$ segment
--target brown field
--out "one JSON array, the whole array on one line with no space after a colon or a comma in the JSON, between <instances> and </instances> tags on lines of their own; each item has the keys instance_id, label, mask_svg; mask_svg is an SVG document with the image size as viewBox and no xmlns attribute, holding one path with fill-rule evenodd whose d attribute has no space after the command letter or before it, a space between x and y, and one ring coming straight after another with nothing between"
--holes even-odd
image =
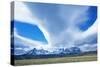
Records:
<instances>
[{"instance_id":1,"label":"brown field","mask_svg":"<svg viewBox=\"0 0 100 67\"><path fill-rule=\"evenodd\" d=\"M81 56L69 57L65 57L53 58L39 59L27 59L19 60L15 60L15 65L19 66L20 65L29 65L34 64L32 65L36 64L34 65L39 64L45 64L58 63L63 63L74 62L78 62L91 61L96 61L97 59L97 55L95 54L90 55L92 54L88 55Z\"/></svg>"}]
</instances>

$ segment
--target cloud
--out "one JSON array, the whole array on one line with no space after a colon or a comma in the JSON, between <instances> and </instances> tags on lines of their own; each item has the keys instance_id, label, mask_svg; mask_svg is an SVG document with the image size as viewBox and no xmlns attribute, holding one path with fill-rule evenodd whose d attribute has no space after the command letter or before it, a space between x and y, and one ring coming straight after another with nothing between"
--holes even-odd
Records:
<instances>
[{"instance_id":1,"label":"cloud","mask_svg":"<svg viewBox=\"0 0 100 67\"><path fill-rule=\"evenodd\" d=\"M80 6L75 6L71 5L73 6L63 6L59 7L58 14L59 17L63 20L65 21L61 22L56 22L58 23L54 22L52 22L54 23L50 22L50 20L46 20L48 21L44 23L45 25L44 26L46 27L47 31L49 31L51 45L54 47L67 47L67 48L71 47L76 46L75 43L77 41L81 39L81 40L84 39L86 34L82 33L84 32L82 31L78 28L77 24L85 22L89 19L88 14L89 7L87 6L88 7ZM79 36L84 36L80 38ZM64 24L62 25L58 25L60 24ZM53 30L54 30L56 32L53 32ZM48 17L47 19L49 19ZM55 20L57 20L56 18ZM53 29L57 29L55 30ZM59 26L59 29L58 27Z\"/></svg>"},{"instance_id":2,"label":"cloud","mask_svg":"<svg viewBox=\"0 0 100 67\"><path fill-rule=\"evenodd\" d=\"M46 45L41 45L44 44L38 41L34 41L30 39L20 36L17 31L13 31L16 33L14 36L17 40L18 38L18 41L22 44L28 45L32 47L32 46L38 48L43 48L47 49L54 48L59 47L57 48L61 47L66 48L64 47L69 48L75 46L77 46L78 43L83 43L81 44L83 51L84 51L86 47L85 45L87 44L86 42L88 38L88 36L92 35L96 33L97 33L97 21L95 22L94 23L90 28L85 31L81 31L78 27L77 24L80 22L85 22L88 18L87 12L89 7L83 8L79 7L80 8L76 9L77 7L73 8L69 7L59 7L60 8L58 12L59 16L62 20L63 20L65 21L60 23L64 24L60 26L60 24L58 28L57 24L58 26L58 23L51 22L47 19L50 19L45 17L47 20L45 21L41 19L34 15L35 12L30 10L28 6L25 3L17 2L15 4L15 16L14 20L17 20L22 21L26 23L33 24L37 25L43 33L48 42L48 44ZM87 47L91 48L96 46L96 43L95 46L88 43L88 46ZM64 9L66 8L66 10ZM77 45L76 43L77 41ZM82 17L83 16L85 17ZM54 31L56 32L53 32Z\"/></svg>"},{"instance_id":3,"label":"cloud","mask_svg":"<svg viewBox=\"0 0 100 67\"><path fill-rule=\"evenodd\" d=\"M63 5L60 7L59 14L63 20L67 23L68 23L68 26L70 26L74 27L75 26L76 29L78 26L77 27L74 25L81 23L86 22L89 18L88 17L88 13L89 7L87 6L75 5L77 6L73 5L68 6L70 5L67 6Z\"/></svg>"},{"instance_id":4,"label":"cloud","mask_svg":"<svg viewBox=\"0 0 100 67\"><path fill-rule=\"evenodd\" d=\"M24 54L30 50L29 48L23 48L19 47L21 48L14 48L14 52L15 50L14 55L20 55Z\"/></svg>"},{"instance_id":5,"label":"cloud","mask_svg":"<svg viewBox=\"0 0 100 67\"><path fill-rule=\"evenodd\" d=\"M33 15L27 5L24 4L26 3L19 2L15 2L15 6L14 9L15 7L14 12L14 19L11 20L15 20L22 21L25 23L33 24L37 25L40 29L41 30L43 30L41 31L47 34L44 34L46 39L49 40L49 37L47 33L43 28L43 27L38 24L42 23L42 21L38 19L34 16ZM27 46L28 49L31 49L35 47L35 48L39 48L43 47L42 44L44 44L38 41L34 41L30 39L23 37L19 35L17 30L18 29L14 28L14 42L15 40L14 45L18 45L19 44L20 45ZM24 48L23 47L23 49L24 49Z\"/></svg>"},{"instance_id":6,"label":"cloud","mask_svg":"<svg viewBox=\"0 0 100 67\"><path fill-rule=\"evenodd\" d=\"M89 44L84 44L84 45L79 47L83 52L94 51L98 50L97 49L97 44L91 44L93 45Z\"/></svg>"},{"instance_id":7,"label":"cloud","mask_svg":"<svg viewBox=\"0 0 100 67\"><path fill-rule=\"evenodd\" d=\"M66 22L61 22L65 24L63 25L67 27L63 28L59 27L63 30L59 30L60 33L55 33L58 35L54 35L50 33L53 31L49 32L51 38L51 42L53 46L58 47L64 47L69 48L74 46L78 46L76 44L77 41L77 43L80 42L78 43L82 42L82 43L87 41L83 41L88 39L88 36L90 36L96 33L97 33L97 26L96 28L97 24L97 21L95 22L94 23L88 30L84 31L80 30L78 26L76 25L79 24L81 22L82 23L86 22L89 18L88 13L89 7L77 6L72 6L74 5L70 6L61 6L59 10L59 13L58 13L60 17L61 18ZM85 44L81 44L81 46L83 45ZM54 24L50 25L52 26ZM53 29L52 28L52 27L49 28ZM55 26L57 25L56 23ZM48 24L50 24L49 22Z\"/></svg>"},{"instance_id":8,"label":"cloud","mask_svg":"<svg viewBox=\"0 0 100 67\"><path fill-rule=\"evenodd\" d=\"M48 42L49 42L49 38L50 40L49 36L48 32L47 32L45 28L44 30L44 27L42 25L43 21L40 20L35 16L34 15L30 10L27 5L24 4L26 3L19 2L15 2L15 11L14 9L15 13L14 11L15 15L15 16L13 20L23 21L24 23L33 24L34 26L34 24L38 26L39 28L43 33ZM28 40L29 43L34 43L33 41L24 37L22 37L17 34L16 37L20 39L25 41L26 40L25 44ZM33 44L29 44L31 45ZM16 32L15 31L15 33L16 33ZM37 44L37 43L36 42L36 44ZM35 45L34 44L34 46L35 46Z\"/></svg>"},{"instance_id":9,"label":"cloud","mask_svg":"<svg viewBox=\"0 0 100 67\"><path fill-rule=\"evenodd\" d=\"M14 12L14 19L11 20L16 20L23 21L23 20L27 22L33 22L34 21L33 18L32 14L27 7L28 6L23 4L25 3L19 2L15 2L14 5L14 9L15 7Z\"/></svg>"}]
</instances>

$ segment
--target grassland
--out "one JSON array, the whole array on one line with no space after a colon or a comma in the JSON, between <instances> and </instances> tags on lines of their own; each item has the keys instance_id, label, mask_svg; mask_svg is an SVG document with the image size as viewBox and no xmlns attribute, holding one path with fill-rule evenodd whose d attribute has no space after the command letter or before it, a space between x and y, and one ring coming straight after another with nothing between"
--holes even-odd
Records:
<instances>
[{"instance_id":1,"label":"grassland","mask_svg":"<svg viewBox=\"0 0 100 67\"><path fill-rule=\"evenodd\" d=\"M66 57L52 58L38 59L27 59L19 60L15 60L15 65L19 66L20 65L25 65L36 64L34 65L39 64L46 64L50 63L48 64L55 63L63 63L74 62L78 62L91 61L96 61L97 59L97 55L95 54L89 54L87 55L80 56Z\"/></svg>"}]
</instances>

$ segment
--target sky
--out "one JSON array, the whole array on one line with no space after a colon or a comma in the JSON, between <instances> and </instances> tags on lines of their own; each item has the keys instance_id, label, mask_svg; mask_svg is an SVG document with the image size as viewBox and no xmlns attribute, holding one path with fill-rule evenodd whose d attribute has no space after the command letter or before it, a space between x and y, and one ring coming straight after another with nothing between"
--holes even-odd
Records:
<instances>
[{"instance_id":1,"label":"sky","mask_svg":"<svg viewBox=\"0 0 100 67\"><path fill-rule=\"evenodd\" d=\"M14 28L15 26L18 31L18 34L21 36L32 39L32 40L36 40L41 41L47 43L47 42L43 34L39 28L35 25L27 24L28 23L23 23L19 21L14 21Z\"/></svg>"},{"instance_id":2,"label":"sky","mask_svg":"<svg viewBox=\"0 0 100 67\"><path fill-rule=\"evenodd\" d=\"M26 48L31 49L31 47L42 48L49 50L51 50L51 48L60 48L58 47L68 48L76 46L81 48L83 51L87 49L84 48L89 48L90 52L94 47L94 50L96 50L97 42L97 20L96 22L97 16L97 7L95 6L88 6L76 5L72 5L54 4L46 4L40 3L22 2L15 2L14 17L14 19L12 19L12 23L14 23L14 36L16 43L13 45L23 44L21 45L29 46ZM16 49L20 48L20 49L25 47L20 46L22 47L15 47Z\"/></svg>"}]
</instances>

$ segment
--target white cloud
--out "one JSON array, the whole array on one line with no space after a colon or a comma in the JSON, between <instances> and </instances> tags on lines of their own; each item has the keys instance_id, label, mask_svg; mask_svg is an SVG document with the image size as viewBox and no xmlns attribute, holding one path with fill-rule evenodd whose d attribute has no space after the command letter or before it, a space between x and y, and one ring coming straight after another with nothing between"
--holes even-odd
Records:
<instances>
[{"instance_id":1,"label":"white cloud","mask_svg":"<svg viewBox=\"0 0 100 67\"><path fill-rule=\"evenodd\" d=\"M97 21L95 21L93 25L87 30L83 32L77 28L76 23L78 23L78 21L84 22L85 21L89 18L88 17L87 13L88 15L87 11L89 7L86 8L77 10L74 12L72 10L73 13L70 12L70 10L69 10L69 14L66 14L67 17L63 16L62 18L66 21L66 22L65 26L67 26L68 23L68 28L67 28L59 35L55 36L51 36L51 40L53 40L51 42L54 46L59 47L64 47L65 48L66 47L67 48L75 46L79 47L78 46L77 44L82 43L84 44L79 45L82 47L82 51L87 51L85 50L89 51L96 50L97 48L96 49L97 44L93 45L92 44L88 44L88 47L86 47L83 46L87 43L84 43L88 41L88 37L93 35L94 37L94 34L97 34ZM86 16L82 18L81 15L82 17L81 13L82 14ZM63 9L62 11L64 11ZM86 49L88 48L88 50ZM81 10L83 11L80 11ZM61 14L62 16L62 13ZM64 14L65 16L65 13ZM67 21L66 19L67 18Z\"/></svg>"},{"instance_id":2,"label":"white cloud","mask_svg":"<svg viewBox=\"0 0 100 67\"><path fill-rule=\"evenodd\" d=\"M41 21L34 16L33 15L28 7L28 6L21 2L15 2L15 9L14 10L15 12L14 12L15 14L14 14L14 20L18 20L18 21L21 21L25 23L34 24L38 26L40 29L43 32L46 39L49 40L49 36L48 33L46 31L42 26L39 25L42 24L42 21ZM33 48L33 47L40 48L42 47L45 48L45 49L48 48L49 45L47 46L47 45L46 46L43 46L44 44L38 41L34 41L30 39L21 36L22 36L18 35L18 32L17 31L16 28L14 28L14 36L16 39L19 39L19 41L21 44L25 45L25 44L28 45ZM32 47L32 46L34 46ZM12 19L13 20L13 19ZM15 40L16 41L16 40ZM17 41L18 42L18 41ZM49 41L48 41L49 42Z\"/></svg>"},{"instance_id":3,"label":"white cloud","mask_svg":"<svg viewBox=\"0 0 100 67\"><path fill-rule=\"evenodd\" d=\"M31 49L28 48L14 48L14 52L15 50L14 54L16 55L20 55L25 53Z\"/></svg>"},{"instance_id":4,"label":"white cloud","mask_svg":"<svg viewBox=\"0 0 100 67\"><path fill-rule=\"evenodd\" d=\"M20 43L32 46L38 48L43 48L48 49L56 47L62 47L66 48L64 47L70 48L68 47L76 46L75 43L77 41L84 41L84 38L88 37L88 36L93 34L96 33L97 33L97 22L94 22L96 23L92 25L89 29L84 32L83 32L77 28L76 23L78 20L79 18L80 20L79 21L83 22L87 20L87 17L88 19L86 12L87 14L88 7L83 9L81 7L79 10L73 9L76 10L71 12L73 13L69 12L72 10L68 10L70 11L66 14L66 18L65 15L66 12L64 12L63 13L64 9L60 9L63 10L58 13L61 13L60 16L65 22L65 25L63 26L68 26L66 29L65 27L62 33L60 29L59 32L61 33L55 33L58 35L53 35L51 30L51 33L48 28L44 28L47 27L45 26L50 24L51 25L50 29L51 28L52 29L55 27L51 27L55 25L52 24L51 22L51 24L47 21L45 23L44 20L41 20L37 18L34 14L34 12L31 13L30 8L29 10L28 6L23 3L19 2L16 2L15 5L15 18L13 19L21 21L25 23L34 24L38 26L43 33L45 37L48 42L48 44L46 45L42 45L44 44L38 41L34 41L32 40L21 36L15 31L16 34L15 35L16 38L19 39ZM85 17L81 19L81 18L80 17L85 14ZM85 50L85 47L81 48L83 49L84 48ZM67 18L68 20L65 19ZM90 49L92 46L91 44L91 46ZM44 22L44 24L42 23ZM81 10L83 11L80 11Z\"/></svg>"},{"instance_id":5,"label":"white cloud","mask_svg":"<svg viewBox=\"0 0 100 67\"><path fill-rule=\"evenodd\" d=\"M61 6L59 12L59 14L64 21L69 25L67 26L72 26L73 27L77 24L84 22L88 19L88 13L87 12L89 8L90 7L86 6L88 7L79 5L73 6L75 5L70 5L68 6Z\"/></svg>"},{"instance_id":6,"label":"white cloud","mask_svg":"<svg viewBox=\"0 0 100 67\"><path fill-rule=\"evenodd\" d=\"M19 2L15 2L14 5L14 19L11 20L16 20L29 22L33 22L34 21L33 18L32 14L27 7L28 6L23 4L25 3Z\"/></svg>"},{"instance_id":7,"label":"white cloud","mask_svg":"<svg viewBox=\"0 0 100 67\"><path fill-rule=\"evenodd\" d=\"M85 44L79 47L83 52L93 51L96 51L97 49L97 44L91 44L93 45L89 44Z\"/></svg>"},{"instance_id":8,"label":"white cloud","mask_svg":"<svg viewBox=\"0 0 100 67\"><path fill-rule=\"evenodd\" d=\"M18 48L13 48L16 50L21 50L26 51L24 52L31 50L28 48L24 48L20 47Z\"/></svg>"},{"instance_id":9,"label":"white cloud","mask_svg":"<svg viewBox=\"0 0 100 67\"><path fill-rule=\"evenodd\" d=\"M78 24L80 20L80 22L82 22L86 21L88 19L87 12L89 8L90 7L84 7L86 8L82 7L84 8L80 7L77 8L76 6L72 6L68 7L70 6L66 7L62 6L60 8L59 14L60 18L61 18L66 22L61 22L64 23L64 26L67 26L63 29L58 31L61 32L56 34L58 35L51 35L51 32L49 32L51 38L51 42L53 46L58 47L65 47L69 48L70 47L76 46L75 43L76 41L81 39L82 41L82 37L79 36L82 36L83 32L79 29L78 28L76 24ZM84 15L83 19L81 16L83 16ZM50 27L51 29L53 28L51 27ZM56 23L55 25L57 25ZM52 24L51 26L53 26Z\"/></svg>"},{"instance_id":10,"label":"white cloud","mask_svg":"<svg viewBox=\"0 0 100 67\"><path fill-rule=\"evenodd\" d=\"M15 2L15 9L14 10L15 12L14 13L15 13L15 17L14 17L14 20L22 21L23 23L28 23L28 24L31 24L34 25L34 24L37 25L39 28L44 33L44 36L45 36L46 40L49 42L50 40L48 32L46 31L46 29L44 29L44 27L42 26L43 21L40 20L33 15L27 5L25 5L25 3L22 3L22 2ZM26 41L25 43L27 42L27 43L29 43L30 45L32 45L32 43L35 43L35 42L33 42L33 40L30 40L31 39L25 38L25 37L22 37L17 34L16 37L24 41ZM37 43L37 41L36 44L33 45L36 46ZM16 33L16 32L15 32ZM28 42L27 41L28 41ZM40 43L39 43L40 44Z\"/></svg>"}]
</instances>

